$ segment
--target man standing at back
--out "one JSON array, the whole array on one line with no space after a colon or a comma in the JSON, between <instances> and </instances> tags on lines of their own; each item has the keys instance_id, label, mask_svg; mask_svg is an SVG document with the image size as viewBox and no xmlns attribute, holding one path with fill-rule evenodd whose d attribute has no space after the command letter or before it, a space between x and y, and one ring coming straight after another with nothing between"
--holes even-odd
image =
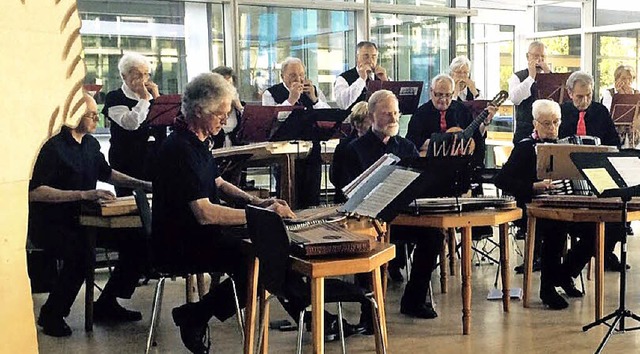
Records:
<instances>
[{"instance_id":1,"label":"man standing at back","mask_svg":"<svg viewBox=\"0 0 640 354\"><path fill-rule=\"evenodd\" d=\"M305 68L301 60L293 57L288 57L281 63L281 76L282 82L267 89L262 96L262 106L290 106L301 105L308 109L319 108L331 108L326 102L325 95L309 80L306 79Z\"/></svg>"},{"instance_id":2,"label":"man standing at back","mask_svg":"<svg viewBox=\"0 0 640 354\"><path fill-rule=\"evenodd\" d=\"M374 80L388 81L386 69L377 65L378 57L378 50L375 43L367 41L357 43L356 65L355 67L339 75L334 84L334 89L336 101L339 108L344 109L350 109L355 103L366 100L366 86L369 81Z\"/></svg>"},{"instance_id":3,"label":"man standing at back","mask_svg":"<svg viewBox=\"0 0 640 354\"><path fill-rule=\"evenodd\" d=\"M514 144L529 136L533 130L532 104L536 99L536 76L540 73L551 73L550 69L545 60L545 47L543 42L535 41L530 44L526 55L528 66L526 69L516 72L512 75L508 82L509 86L509 99L515 104L515 131L513 140Z\"/></svg>"}]
</instances>

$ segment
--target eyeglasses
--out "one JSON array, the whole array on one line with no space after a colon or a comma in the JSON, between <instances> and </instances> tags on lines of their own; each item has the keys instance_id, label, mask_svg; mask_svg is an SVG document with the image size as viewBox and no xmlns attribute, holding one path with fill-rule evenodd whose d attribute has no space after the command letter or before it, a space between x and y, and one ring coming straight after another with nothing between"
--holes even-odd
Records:
<instances>
[{"instance_id":1,"label":"eyeglasses","mask_svg":"<svg viewBox=\"0 0 640 354\"><path fill-rule=\"evenodd\" d=\"M441 99L439 98L444 98L448 99L452 98L453 94L452 93L448 93L432 92L433 96L436 98Z\"/></svg>"},{"instance_id":2,"label":"eyeglasses","mask_svg":"<svg viewBox=\"0 0 640 354\"><path fill-rule=\"evenodd\" d=\"M560 120L546 121L542 122L537 120L534 120L546 128L551 128L554 126L559 126L561 122Z\"/></svg>"},{"instance_id":3,"label":"eyeglasses","mask_svg":"<svg viewBox=\"0 0 640 354\"><path fill-rule=\"evenodd\" d=\"M96 112L87 112L82 115L82 118L88 118L92 120L93 121L99 121L100 117L98 113Z\"/></svg>"}]
</instances>

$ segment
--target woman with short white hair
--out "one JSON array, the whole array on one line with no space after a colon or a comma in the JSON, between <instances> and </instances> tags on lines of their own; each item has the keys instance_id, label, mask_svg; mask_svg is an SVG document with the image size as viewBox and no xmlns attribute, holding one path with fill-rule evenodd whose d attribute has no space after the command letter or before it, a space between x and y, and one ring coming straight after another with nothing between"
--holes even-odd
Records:
<instances>
[{"instance_id":1,"label":"woman with short white hair","mask_svg":"<svg viewBox=\"0 0 640 354\"><path fill-rule=\"evenodd\" d=\"M455 82L454 89L454 98L460 101L471 101L479 97L479 91L476 87L475 82L470 77L471 62L466 56L460 55L453 59L450 64L449 73Z\"/></svg>"}]
</instances>

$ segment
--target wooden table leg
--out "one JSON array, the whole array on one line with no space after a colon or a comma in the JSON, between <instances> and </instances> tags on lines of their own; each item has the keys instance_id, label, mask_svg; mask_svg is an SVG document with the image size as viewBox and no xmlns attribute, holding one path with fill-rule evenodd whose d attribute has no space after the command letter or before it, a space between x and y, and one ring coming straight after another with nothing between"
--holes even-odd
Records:
<instances>
[{"instance_id":1,"label":"wooden table leg","mask_svg":"<svg viewBox=\"0 0 640 354\"><path fill-rule=\"evenodd\" d=\"M378 326L374 325L374 331L376 338L376 353L381 354L384 352L383 347L384 343L384 348L388 348L388 339L386 323L386 313L384 299L384 295L382 287L380 268L375 268L372 272L372 288L374 293L374 297L378 306L379 310L379 318L381 330L381 333L377 333L379 332ZM376 318L374 314L374 318Z\"/></svg>"},{"instance_id":2,"label":"wooden table leg","mask_svg":"<svg viewBox=\"0 0 640 354\"><path fill-rule=\"evenodd\" d=\"M529 308L531 280L533 267L534 250L535 244L536 222L536 218L530 215L528 217L528 226L526 234L525 246L524 265L523 295L523 307Z\"/></svg>"},{"instance_id":3,"label":"wooden table leg","mask_svg":"<svg viewBox=\"0 0 640 354\"><path fill-rule=\"evenodd\" d=\"M463 314L462 318L463 322L463 334L465 335L470 334L471 308L471 298L472 294L471 283L471 256L472 236L471 227L467 226L462 229L462 271L462 296L463 308L462 312Z\"/></svg>"},{"instance_id":4,"label":"wooden table leg","mask_svg":"<svg viewBox=\"0 0 640 354\"><path fill-rule=\"evenodd\" d=\"M447 237L445 236L440 254L440 277L441 289L441 293L447 293L448 288L447 279L447 264L446 252L448 243L447 241Z\"/></svg>"},{"instance_id":5,"label":"wooden table leg","mask_svg":"<svg viewBox=\"0 0 640 354\"><path fill-rule=\"evenodd\" d=\"M268 298L270 293L263 287L265 286L260 286L260 316L264 319L264 323L262 329L262 340L261 345L258 352L261 354L268 354L269 338L269 314L270 308Z\"/></svg>"},{"instance_id":6,"label":"wooden table leg","mask_svg":"<svg viewBox=\"0 0 640 354\"><path fill-rule=\"evenodd\" d=\"M281 169L282 167L280 178L280 197L284 200L294 209L296 208L297 204L295 193L295 164L296 156L289 154L284 154L283 163L281 163Z\"/></svg>"},{"instance_id":7,"label":"wooden table leg","mask_svg":"<svg viewBox=\"0 0 640 354\"><path fill-rule=\"evenodd\" d=\"M389 263L384 263L381 267L382 287L383 293L386 297L388 282L388 269ZM389 224L388 223L383 243L390 243L391 235L391 225Z\"/></svg>"},{"instance_id":8,"label":"wooden table leg","mask_svg":"<svg viewBox=\"0 0 640 354\"><path fill-rule=\"evenodd\" d=\"M86 227L87 241L87 266L85 280L85 330L90 333L93 329L93 315L94 293L95 272L96 250L96 245L97 229L94 227Z\"/></svg>"},{"instance_id":9,"label":"wooden table leg","mask_svg":"<svg viewBox=\"0 0 640 354\"><path fill-rule=\"evenodd\" d=\"M198 295L198 299L201 300L203 296L207 293L207 289L205 286L205 277L204 273L199 273L195 275L196 277L197 291Z\"/></svg>"},{"instance_id":10,"label":"wooden table leg","mask_svg":"<svg viewBox=\"0 0 640 354\"><path fill-rule=\"evenodd\" d=\"M254 257L253 260L249 265L247 287L247 298L245 312L245 331L244 354L253 354L253 350L255 343L255 330L256 316L257 294L257 289L259 269L259 260Z\"/></svg>"},{"instance_id":11,"label":"wooden table leg","mask_svg":"<svg viewBox=\"0 0 640 354\"><path fill-rule=\"evenodd\" d=\"M318 278L312 278L311 283L311 293L312 315L313 352L316 354L320 354L324 353L324 325L323 327L324 319L324 278L320 277Z\"/></svg>"},{"instance_id":12,"label":"wooden table leg","mask_svg":"<svg viewBox=\"0 0 640 354\"><path fill-rule=\"evenodd\" d=\"M595 320L599 320L603 316L604 306L604 243L605 222L600 222L596 224L596 250L595 254L596 258L595 287Z\"/></svg>"},{"instance_id":13,"label":"wooden table leg","mask_svg":"<svg viewBox=\"0 0 640 354\"><path fill-rule=\"evenodd\" d=\"M456 276L456 264L455 266L456 260L456 235L455 228L448 228L447 231L447 236L449 256L449 260L450 272L451 276Z\"/></svg>"},{"instance_id":14,"label":"wooden table leg","mask_svg":"<svg viewBox=\"0 0 640 354\"><path fill-rule=\"evenodd\" d=\"M501 274L502 280L503 302L503 309L506 313L509 311L510 301L510 293L509 250L509 241L508 236L509 226L507 222L503 224L499 225L500 249L500 254Z\"/></svg>"}]
</instances>

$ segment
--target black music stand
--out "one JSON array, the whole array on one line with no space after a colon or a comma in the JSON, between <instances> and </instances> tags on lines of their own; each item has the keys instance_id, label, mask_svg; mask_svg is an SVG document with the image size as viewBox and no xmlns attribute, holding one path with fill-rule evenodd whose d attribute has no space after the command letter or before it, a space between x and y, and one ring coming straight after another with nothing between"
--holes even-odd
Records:
<instances>
[{"instance_id":1,"label":"black music stand","mask_svg":"<svg viewBox=\"0 0 640 354\"><path fill-rule=\"evenodd\" d=\"M571 73L541 73L536 75L536 86L537 90L536 95L537 99L549 99L561 104L570 99L566 85L566 82Z\"/></svg>"},{"instance_id":2,"label":"black music stand","mask_svg":"<svg viewBox=\"0 0 640 354\"><path fill-rule=\"evenodd\" d=\"M342 122L346 119L350 112L345 110L329 108L330 109L301 109L293 111L283 122L276 121L269 137L269 141L285 141L294 140L325 141L331 139L341 127Z\"/></svg>"},{"instance_id":3,"label":"black music stand","mask_svg":"<svg viewBox=\"0 0 640 354\"><path fill-rule=\"evenodd\" d=\"M400 112L403 114L413 114L418 107L424 83L421 81L390 81L372 80L367 83L367 101L374 92L383 89L388 90L394 93L398 100Z\"/></svg>"},{"instance_id":4,"label":"black music stand","mask_svg":"<svg viewBox=\"0 0 640 354\"><path fill-rule=\"evenodd\" d=\"M607 198L613 197L620 198L622 202L621 210L622 214L621 223L626 224L628 211L627 206L632 197L640 195L640 185L629 186L629 177L620 167L616 168L609 158L637 158L637 163L626 161L624 168L638 168L640 164L640 151L631 150L614 153L571 153L571 159L578 169L588 182L591 188L598 197ZM625 328L625 318L632 318L640 323L640 317L626 308L626 288L627 238L626 230L622 230L621 259L619 305L618 309L602 318L582 327L584 332L595 326L603 324L609 327L609 329L595 352L600 354L614 331L621 332L638 330L640 327ZM609 319L614 321L608 324Z\"/></svg>"},{"instance_id":5,"label":"black music stand","mask_svg":"<svg viewBox=\"0 0 640 354\"><path fill-rule=\"evenodd\" d=\"M238 139L243 143L253 143L269 141L270 136L276 123L281 120L284 121L292 110L302 109L302 106L272 106L246 105L243 112L238 133Z\"/></svg>"},{"instance_id":6,"label":"black music stand","mask_svg":"<svg viewBox=\"0 0 640 354\"><path fill-rule=\"evenodd\" d=\"M180 115L181 103L181 94L172 94L170 95L161 95L154 99L149 109L149 112L147 118L147 123L152 126L173 126L177 117Z\"/></svg>"}]
</instances>

